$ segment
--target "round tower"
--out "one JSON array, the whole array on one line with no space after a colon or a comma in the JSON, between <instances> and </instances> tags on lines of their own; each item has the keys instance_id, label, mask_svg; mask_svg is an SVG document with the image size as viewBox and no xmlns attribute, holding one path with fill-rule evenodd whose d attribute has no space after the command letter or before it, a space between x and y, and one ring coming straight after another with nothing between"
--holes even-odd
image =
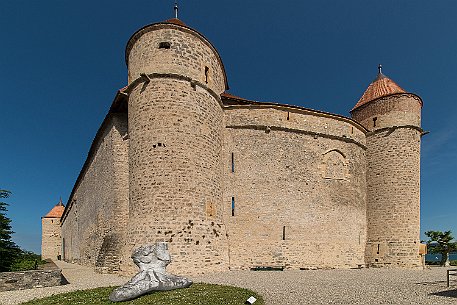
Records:
<instances>
[{"instance_id":1,"label":"round tower","mask_svg":"<svg viewBox=\"0 0 457 305\"><path fill-rule=\"evenodd\" d=\"M220 96L228 87L224 68L218 52L206 38L177 19L172 19L165 22L148 25L136 32L127 43L126 60L128 67L128 96L129 162L129 225L128 256L135 247L160 241L167 241L173 260L169 270L183 274L191 274L228 269L228 254L225 228L222 219L222 149L223 115Z\"/></svg>"},{"instance_id":2,"label":"round tower","mask_svg":"<svg viewBox=\"0 0 457 305\"><path fill-rule=\"evenodd\" d=\"M369 86L359 101L351 111L352 118L363 125L368 130L367 137L367 231L366 262L368 266L413 268L421 266L419 251L420 237L420 144L422 132L421 125L421 115L422 101L420 97L412 93L408 93L382 73L380 65L377 77Z\"/></svg>"}]
</instances>

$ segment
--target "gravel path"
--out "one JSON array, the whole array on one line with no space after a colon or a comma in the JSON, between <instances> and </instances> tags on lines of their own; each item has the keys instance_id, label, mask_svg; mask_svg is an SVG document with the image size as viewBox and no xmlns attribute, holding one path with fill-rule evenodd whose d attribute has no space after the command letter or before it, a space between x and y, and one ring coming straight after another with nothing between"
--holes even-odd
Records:
<instances>
[{"instance_id":1,"label":"gravel path","mask_svg":"<svg viewBox=\"0 0 457 305\"><path fill-rule=\"evenodd\" d=\"M210 283L225 284L243 287L256 291L264 297L267 305L275 305L330 304L452 304L457 305L457 281L447 290L446 283L446 268L437 267L425 270L366 269L338 270L279 271L258 271L254 272L242 271L220 274L207 275L194 279Z\"/></svg>"},{"instance_id":2,"label":"gravel path","mask_svg":"<svg viewBox=\"0 0 457 305\"><path fill-rule=\"evenodd\" d=\"M235 271L224 273L206 275L192 278L196 282L204 282L237 286L251 289L260 293L265 299L267 305L337 304L434 304L457 304L457 279L449 289L446 288L446 268L435 267L427 270L399 270L377 269L345 270L274 271ZM112 275L103 275L94 273L90 268L58 261L57 264L70 284L62 286L31 289L18 291L0 292L0 304L18 304L25 301L65 292L98 287L120 285L129 279Z\"/></svg>"}]
</instances>

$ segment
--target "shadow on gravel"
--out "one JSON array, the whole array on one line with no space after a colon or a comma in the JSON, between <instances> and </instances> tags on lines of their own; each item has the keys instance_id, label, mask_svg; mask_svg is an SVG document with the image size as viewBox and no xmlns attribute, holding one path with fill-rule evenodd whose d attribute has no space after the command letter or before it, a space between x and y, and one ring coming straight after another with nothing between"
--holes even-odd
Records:
<instances>
[{"instance_id":1,"label":"shadow on gravel","mask_svg":"<svg viewBox=\"0 0 457 305\"><path fill-rule=\"evenodd\" d=\"M421 285L439 285L446 284L446 281L432 281L428 282L420 282L414 284Z\"/></svg>"},{"instance_id":2,"label":"shadow on gravel","mask_svg":"<svg viewBox=\"0 0 457 305\"><path fill-rule=\"evenodd\" d=\"M430 295L440 296L444 297L457 298L457 289L451 289L453 290L448 290L432 293Z\"/></svg>"}]
</instances>

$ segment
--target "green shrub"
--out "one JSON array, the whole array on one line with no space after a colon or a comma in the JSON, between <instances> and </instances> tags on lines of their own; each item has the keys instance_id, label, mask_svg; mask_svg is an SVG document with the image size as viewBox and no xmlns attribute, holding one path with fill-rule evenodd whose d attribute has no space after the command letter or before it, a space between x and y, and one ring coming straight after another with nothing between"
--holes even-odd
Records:
<instances>
[{"instance_id":1,"label":"green shrub","mask_svg":"<svg viewBox=\"0 0 457 305\"><path fill-rule=\"evenodd\" d=\"M39 265L46 263L46 261L41 260L41 256L29 251L22 251L18 256L18 257L14 259L10 269L12 271L24 271L37 269Z\"/></svg>"},{"instance_id":2,"label":"green shrub","mask_svg":"<svg viewBox=\"0 0 457 305\"><path fill-rule=\"evenodd\" d=\"M131 301L122 302L122 305L132 304L139 305L145 304L164 305L227 305L244 304L249 297L254 296L257 300L254 305L263 305L265 304L261 296L256 293L246 289L236 287L201 283L197 283L188 288L166 291L154 292ZM96 305L109 304L115 304L107 299L115 287L106 287L87 290L81 290L31 301L22 305L61 305L86 304Z\"/></svg>"},{"instance_id":3,"label":"green shrub","mask_svg":"<svg viewBox=\"0 0 457 305\"><path fill-rule=\"evenodd\" d=\"M457 266L457 260L451 260L450 263L451 266Z\"/></svg>"}]
</instances>

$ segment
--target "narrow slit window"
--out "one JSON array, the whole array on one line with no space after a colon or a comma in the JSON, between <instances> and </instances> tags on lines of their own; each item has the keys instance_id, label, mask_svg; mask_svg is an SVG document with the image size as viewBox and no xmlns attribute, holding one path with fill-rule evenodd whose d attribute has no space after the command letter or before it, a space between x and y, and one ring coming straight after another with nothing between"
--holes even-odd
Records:
<instances>
[{"instance_id":1,"label":"narrow slit window","mask_svg":"<svg viewBox=\"0 0 457 305\"><path fill-rule=\"evenodd\" d=\"M376 127L377 117L374 117L373 120L373 127Z\"/></svg>"},{"instance_id":2,"label":"narrow slit window","mask_svg":"<svg viewBox=\"0 0 457 305\"><path fill-rule=\"evenodd\" d=\"M160 42L159 45L159 49L170 49L171 45L171 43L169 42Z\"/></svg>"},{"instance_id":3,"label":"narrow slit window","mask_svg":"<svg viewBox=\"0 0 457 305\"><path fill-rule=\"evenodd\" d=\"M290 120L290 112L287 112L287 120Z\"/></svg>"},{"instance_id":4,"label":"narrow slit window","mask_svg":"<svg viewBox=\"0 0 457 305\"><path fill-rule=\"evenodd\" d=\"M381 253L380 252L380 244L378 244L377 247L377 254Z\"/></svg>"},{"instance_id":5,"label":"narrow slit window","mask_svg":"<svg viewBox=\"0 0 457 305\"><path fill-rule=\"evenodd\" d=\"M282 236L282 240L285 240L286 238L286 228L287 227L283 226L283 230L282 234L283 232Z\"/></svg>"},{"instance_id":6,"label":"narrow slit window","mask_svg":"<svg viewBox=\"0 0 457 305\"><path fill-rule=\"evenodd\" d=\"M208 84L209 72L209 67L205 66L205 83Z\"/></svg>"},{"instance_id":7,"label":"narrow slit window","mask_svg":"<svg viewBox=\"0 0 457 305\"><path fill-rule=\"evenodd\" d=\"M234 154L232 151L231 156L231 172L234 173L235 169L234 158Z\"/></svg>"},{"instance_id":8,"label":"narrow slit window","mask_svg":"<svg viewBox=\"0 0 457 305\"><path fill-rule=\"evenodd\" d=\"M232 197L231 202L231 215L234 216L235 216L235 199L236 198Z\"/></svg>"}]
</instances>

